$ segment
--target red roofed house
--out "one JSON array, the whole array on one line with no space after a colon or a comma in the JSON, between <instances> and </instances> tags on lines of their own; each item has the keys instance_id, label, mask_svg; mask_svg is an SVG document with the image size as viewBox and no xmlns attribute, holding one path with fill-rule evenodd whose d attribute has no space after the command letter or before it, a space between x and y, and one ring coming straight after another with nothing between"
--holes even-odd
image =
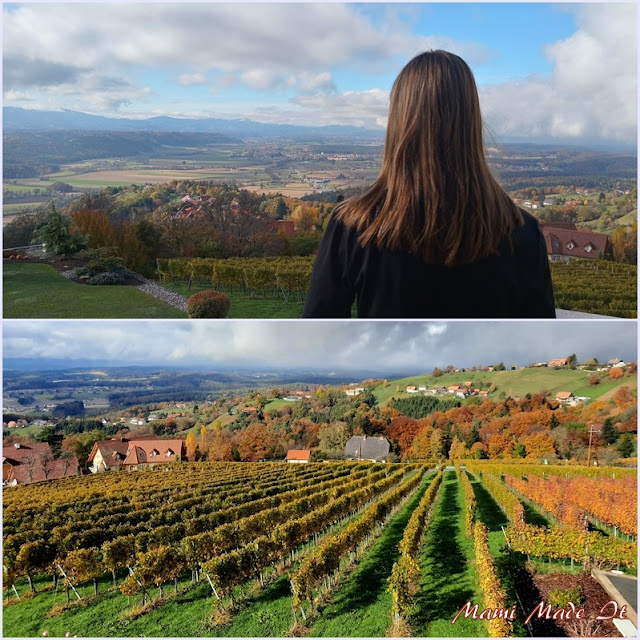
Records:
<instances>
[{"instance_id":1,"label":"red roofed house","mask_svg":"<svg viewBox=\"0 0 640 640\"><path fill-rule=\"evenodd\" d=\"M563 403L569 403L573 400L573 394L574 393L570 392L561 391L556 394L555 398L558 402Z\"/></svg>"},{"instance_id":2,"label":"red roofed house","mask_svg":"<svg viewBox=\"0 0 640 640\"><path fill-rule=\"evenodd\" d=\"M161 463L181 461L184 451L184 443L183 439L163 440L156 435L139 437L134 439L118 438L96 442L88 459L91 464L90 469L92 473L96 473L109 470L122 469L134 470L144 466L151 466Z\"/></svg>"},{"instance_id":3,"label":"red roofed house","mask_svg":"<svg viewBox=\"0 0 640 640\"><path fill-rule=\"evenodd\" d=\"M540 228L544 236L549 258L552 262L563 261L568 262L571 257L596 259L599 254L606 255L611 251L608 235L596 233L589 231L578 230L574 224L564 224L540 223Z\"/></svg>"},{"instance_id":4,"label":"red roofed house","mask_svg":"<svg viewBox=\"0 0 640 640\"><path fill-rule=\"evenodd\" d=\"M12 446L3 448L3 482L12 485L18 485L75 475L80 475L80 467L77 459L73 457L64 457L55 459L47 442L34 444L24 444L16 443Z\"/></svg>"},{"instance_id":5,"label":"red roofed house","mask_svg":"<svg viewBox=\"0 0 640 640\"><path fill-rule=\"evenodd\" d=\"M267 224L270 231L278 232L278 231L282 230L290 236L294 235L295 229L295 224L293 220L269 220Z\"/></svg>"},{"instance_id":6,"label":"red roofed house","mask_svg":"<svg viewBox=\"0 0 640 640\"><path fill-rule=\"evenodd\" d=\"M311 456L311 450L289 450L285 459L286 463L309 463Z\"/></svg>"}]
</instances>

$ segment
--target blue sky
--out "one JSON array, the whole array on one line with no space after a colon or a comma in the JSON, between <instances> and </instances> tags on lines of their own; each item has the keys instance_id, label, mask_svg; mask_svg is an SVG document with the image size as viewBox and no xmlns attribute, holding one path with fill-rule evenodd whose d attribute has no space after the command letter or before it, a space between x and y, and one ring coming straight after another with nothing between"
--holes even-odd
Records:
<instances>
[{"instance_id":1,"label":"blue sky","mask_svg":"<svg viewBox=\"0 0 640 640\"><path fill-rule=\"evenodd\" d=\"M460 54L474 69L486 121L495 134L539 141L554 140L635 142L637 135L637 8L634 3L466 3L383 3L367 4L261 3L13 4L4 6L3 27L4 104L35 109L71 109L108 116L244 117L260 121L299 124L347 124L384 129L390 88L398 72L412 56L428 48L443 48Z\"/></svg>"},{"instance_id":2,"label":"blue sky","mask_svg":"<svg viewBox=\"0 0 640 640\"><path fill-rule=\"evenodd\" d=\"M3 322L3 357L8 358L66 359L71 367L76 360L92 360L120 364L214 367L219 366L252 366L260 370L278 367L335 369L342 371L371 369L371 376L383 371L400 370L422 372L435 366L489 364L501 361L523 365L576 353L580 361L595 357L602 361L618 357L626 361L637 359L637 324L629 320L583 321L538 321L520 322L498 321L449 322L345 321L265 321L235 320L227 322L118 320L102 322L29 320L13 321Z\"/></svg>"}]
</instances>

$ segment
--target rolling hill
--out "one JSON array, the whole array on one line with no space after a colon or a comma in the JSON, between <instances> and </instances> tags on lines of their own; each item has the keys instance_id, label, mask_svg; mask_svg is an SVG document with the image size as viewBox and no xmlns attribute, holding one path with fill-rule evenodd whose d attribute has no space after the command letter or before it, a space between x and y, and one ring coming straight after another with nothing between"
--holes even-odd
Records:
<instances>
[{"instance_id":1,"label":"rolling hill","mask_svg":"<svg viewBox=\"0 0 640 640\"><path fill-rule=\"evenodd\" d=\"M373 394L381 405L387 405L392 397L408 397L406 390L407 385L447 386L471 381L475 386L485 382L484 386L496 384L496 391L488 395L490 399L496 399L503 393L507 396L517 397L544 392L549 392L553 398L558 391L570 391L577 396L587 396L594 400L623 384L637 389L637 375L629 376L613 381L606 379L598 385L590 386L587 378L594 372L568 369L552 369L544 367L541 368L528 368L511 371L445 373L438 377L428 374L412 376L388 381L387 387L383 382L373 389Z\"/></svg>"}]
</instances>

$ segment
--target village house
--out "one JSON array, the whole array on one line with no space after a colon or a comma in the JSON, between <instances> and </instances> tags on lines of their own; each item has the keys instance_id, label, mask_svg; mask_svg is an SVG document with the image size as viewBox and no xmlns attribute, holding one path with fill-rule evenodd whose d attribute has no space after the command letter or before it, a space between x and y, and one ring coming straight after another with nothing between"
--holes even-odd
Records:
<instances>
[{"instance_id":1,"label":"village house","mask_svg":"<svg viewBox=\"0 0 640 640\"><path fill-rule=\"evenodd\" d=\"M348 396L355 396L365 392L365 389L361 387L357 387L355 388L346 390L345 393Z\"/></svg>"},{"instance_id":2,"label":"village house","mask_svg":"<svg viewBox=\"0 0 640 640\"><path fill-rule=\"evenodd\" d=\"M572 404L575 400L572 392L565 391L561 391L556 393L555 400L562 404Z\"/></svg>"},{"instance_id":3,"label":"village house","mask_svg":"<svg viewBox=\"0 0 640 640\"><path fill-rule=\"evenodd\" d=\"M352 460L367 460L373 462L387 462L390 452L390 444L388 440L382 436L352 436L347 442L345 448L345 458Z\"/></svg>"},{"instance_id":4,"label":"village house","mask_svg":"<svg viewBox=\"0 0 640 640\"><path fill-rule=\"evenodd\" d=\"M406 392L409 393L418 393L418 391L417 387L413 385L410 385L406 387Z\"/></svg>"},{"instance_id":5,"label":"village house","mask_svg":"<svg viewBox=\"0 0 640 640\"><path fill-rule=\"evenodd\" d=\"M150 467L160 463L175 462L180 462L184 454L184 443L183 439L162 440L157 435L139 436L135 439L115 438L96 442L88 459L90 465L89 470L93 473L121 469L135 470L139 468Z\"/></svg>"},{"instance_id":6,"label":"village house","mask_svg":"<svg viewBox=\"0 0 640 640\"><path fill-rule=\"evenodd\" d=\"M568 359L566 358L556 358L558 359L553 359L548 362L548 367L566 367L568 364Z\"/></svg>"},{"instance_id":7,"label":"village house","mask_svg":"<svg viewBox=\"0 0 640 640\"><path fill-rule=\"evenodd\" d=\"M12 446L3 447L3 483L10 485L21 485L46 480L81 474L77 458L65 456L55 459L48 443L25 444L16 443Z\"/></svg>"},{"instance_id":8,"label":"village house","mask_svg":"<svg viewBox=\"0 0 640 640\"><path fill-rule=\"evenodd\" d=\"M285 459L285 462L290 463L309 463L311 458L311 450L289 450Z\"/></svg>"},{"instance_id":9,"label":"village house","mask_svg":"<svg viewBox=\"0 0 640 640\"><path fill-rule=\"evenodd\" d=\"M435 396L438 395L444 395L448 393L446 387L442 386L434 386L433 388L426 391L426 394Z\"/></svg>"},{"instance_id":10,"label":"village house","mask_svg":"<svg viewBox=\"0 0 640 640\"><path fill-rule=\"evenodd\" d=\"M621 368L625 366L625 362L619 359L620 358L616 358L614 359L608 360L606 364L608 368Z\"/></svg>"}]
</instances>

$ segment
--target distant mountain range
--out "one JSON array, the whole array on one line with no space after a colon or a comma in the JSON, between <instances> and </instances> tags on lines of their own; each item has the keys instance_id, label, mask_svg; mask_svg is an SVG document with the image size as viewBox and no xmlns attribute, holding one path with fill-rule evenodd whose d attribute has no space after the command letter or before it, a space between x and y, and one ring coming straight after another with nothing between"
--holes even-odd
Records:
<instances>
[{"instance_id":1,"label":"distant mountain range","mask_svg":"<svg viewBox=\"0 0 640 640\"><path fill-rule=\"evenodd\" d=\"M3 130L60 131L119 131L152 132L188 132L215 133L241 137L287 137L292 138L316 136L325 137L344 136L382 140L384 136L384 131L368 130L360 127L336 125L322 126L304 126L262 123L244 119L226 119L218 118L186 119L161 116L145 119L109 118L70 110L56 111L47 111L31 110L14 107L3 107Z\"/></svg>"},{"instance_id":2,"label":"distant mountain range","mask_svg":"<svg viewBox=\"0 0 640 640\"><path fill-rule=\"evenodd\" d=\"M204 376L218 374L247 381L251 380L258 384L265 379L280 379L286 382L297 381L327 384L329 383L358 382L373 376L383 376L389 378L399 378L414 374L416 371L395 367L382 367L374 372L370 369L337 369L333 370L320 367L315 368L305 367L275 367L268 370L263 370L241 365L219 365L214 369L199 365L169 367L157 364L133 365L113 361L84 359L71 360L60 358L4 358L2 362L4 375L11 377L29 372L52 372L65 373L99 369L123 375L127 372L154 372L171 370L177 372L191 372Z\"/></svg>"}]
</instances>

